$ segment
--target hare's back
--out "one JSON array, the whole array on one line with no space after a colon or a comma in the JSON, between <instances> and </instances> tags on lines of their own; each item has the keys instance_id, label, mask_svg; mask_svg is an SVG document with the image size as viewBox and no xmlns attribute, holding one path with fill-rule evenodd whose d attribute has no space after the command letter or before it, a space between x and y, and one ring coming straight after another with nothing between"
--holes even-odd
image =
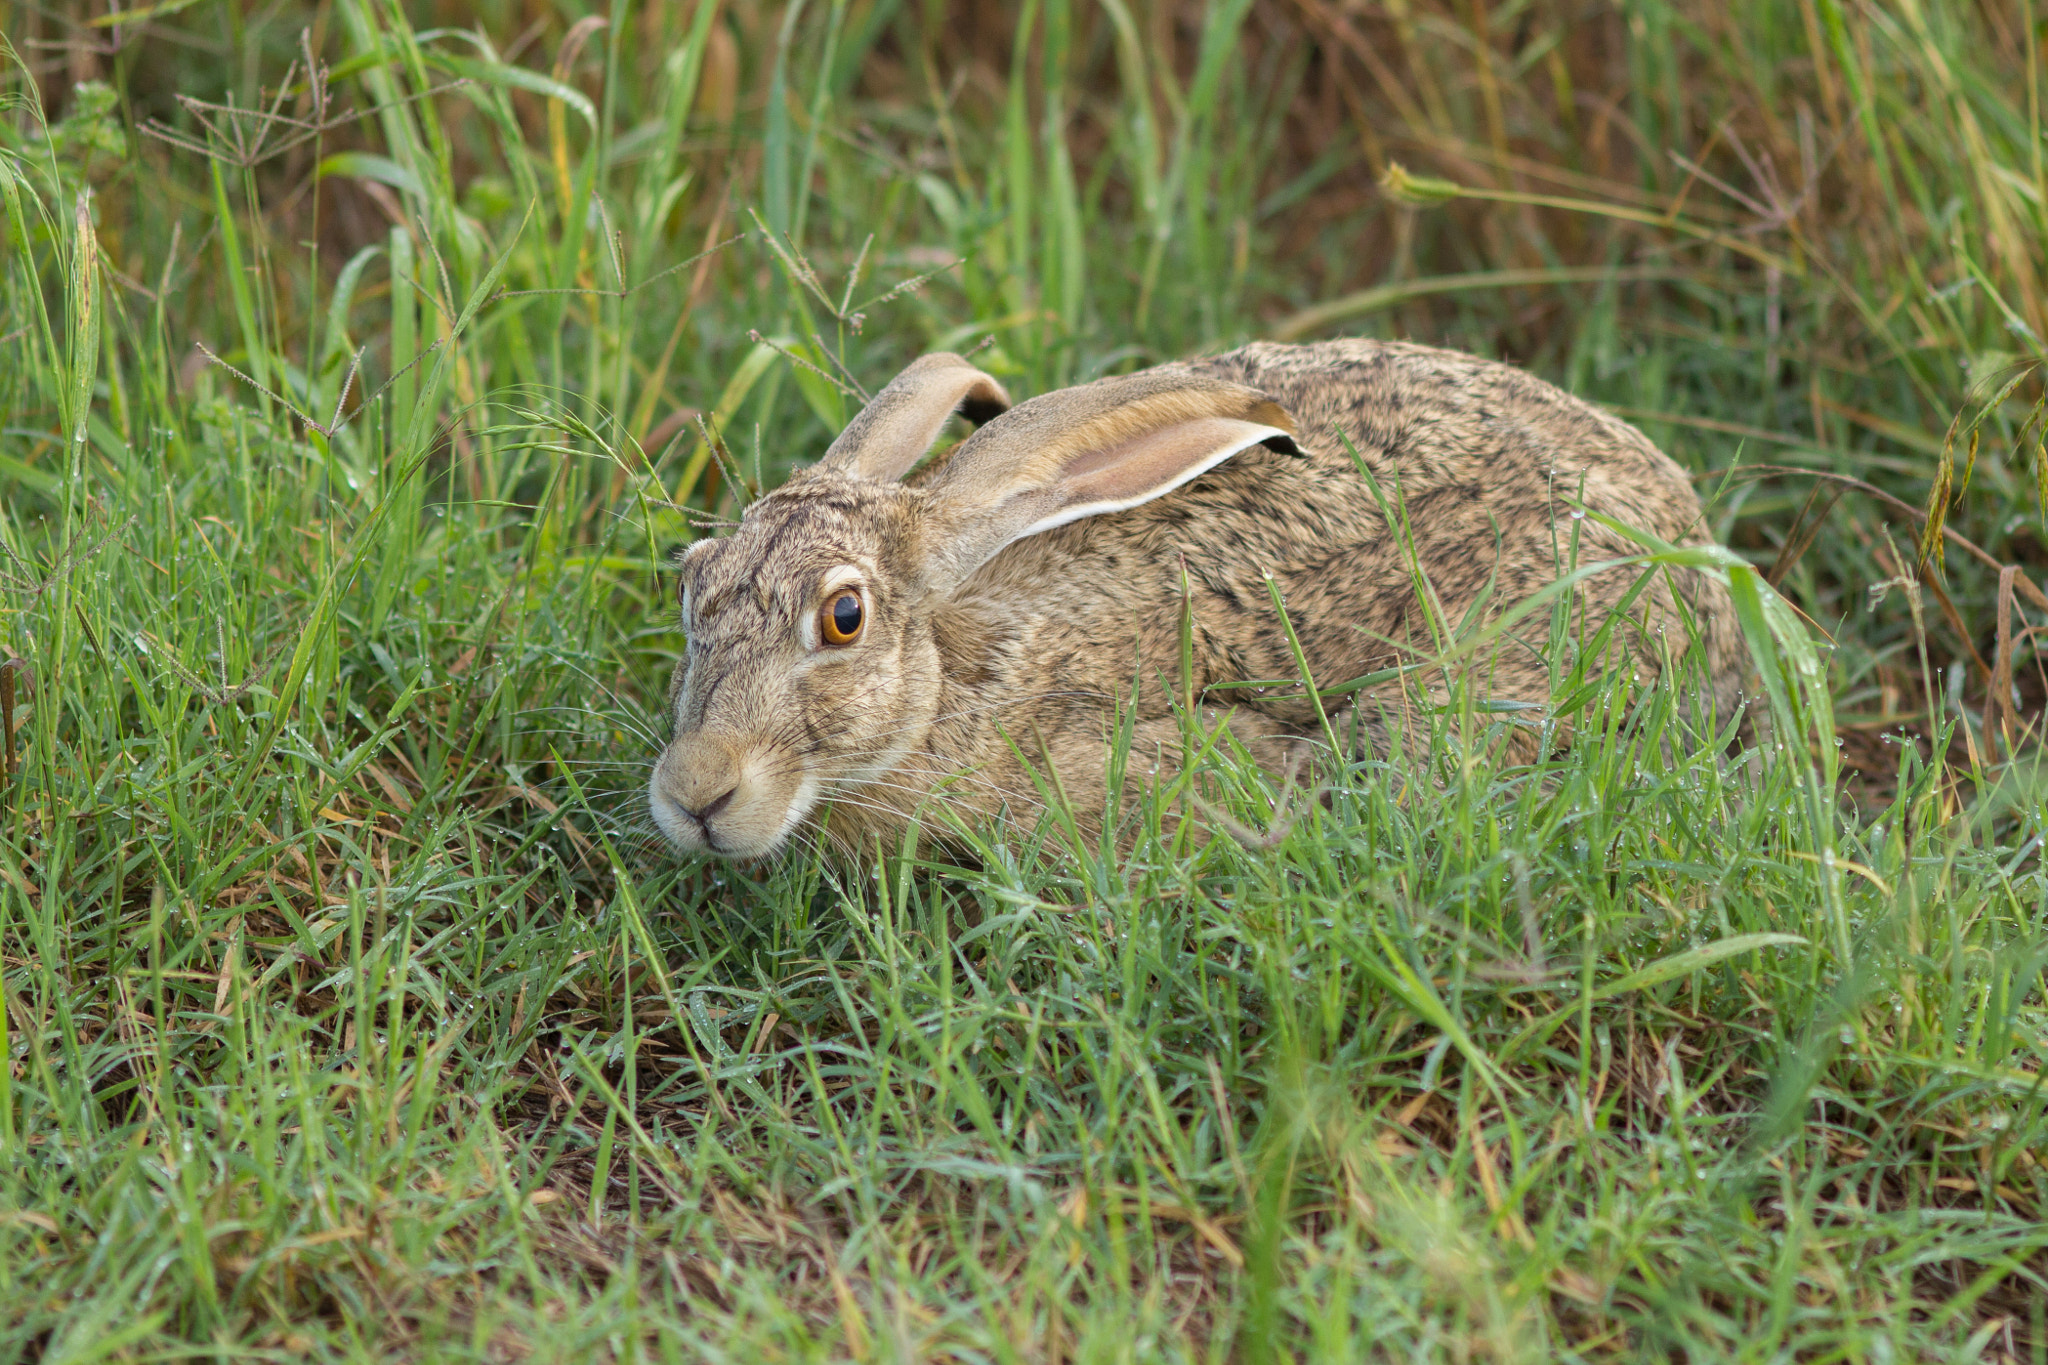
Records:
<instances>
[{"instance_id":1,"label":"hare's back","mask_svg":"<svg viewBox=\"0 0 2048 1365\"><path fill-rule=\"evenodd\" d=\"M1302 446L1320 462L1350 466L1345 437L1392 497L1394 484L1410 502L1453 489L1470 495L1499 516L1550 518L1559 497L1582 503L1666 539L1700 540L1698 499L1685 473L1635 428L1523 370L1465 354L1407 343L1348 339L1304 345L1256 343L1187 365L1193 370L1259 388L1278 400L1297 420Z\"/></svg>"},{"instance_id":2,"label":"hare's back","mask_svg":"<svg viewBox=\"0 0 2048 1365\"><path fill-rule=\"evenodd\" d=\"M1521 371L1450 351L1360 340L1301 346L1255 344L1224 355L1162 367L1248 385L1273 397L1295 419L1298 451L1254 445L1159 498L1020 539L987 562L960 591L982 607L1017 616L1013 687L1063 697L1081 688L1120 695L1133 676L1134 661L1176 661L1188 650L1197 686L1292 676L1304 660L1317 679L1352 679L1428 653L1440 627L1528 600L1554 580L1561 564L1625 560L1641 547L1570 511L1579 503L1670 541L1703 541L1698 502L1684 473L1632 427ZM1627 600L1633 603L1619 640L1643 676L1655 676L1673 643L1698 630L1709 662L1709 691L1726 716L1740 678L1739 641L1725 587L1691 571L1659 576L1636 593L1637 570L1618 566L1580 581L1572 608L1598 624ZM1540 703L1552 682L1541 652L1550 618L1533 615L1484 672L1493 695ZM1316 720L1294 700L1232 697L1281 724L1308 726ZM1277 592L1295 629L1283 629L1271 606ZM1147 693L1145 716L1164 714L1165 700ZM1390 528L1382 509L1398 501L1402 525ZM1092 710L1073 722L1087 729L1100 723ZM1428 581L1428 608L1417 590L1418 573ZM1374 477L1361 479L1352 451Z\"/></svg>"},{"instance_id":3,"label":"hare's back","mask_svg":"<svg viewBox=\"0 0 2048 1365\"><path fill-rule=\"evenodd\" d=\"M1697 495L1687 475L1634 427L1523 371L1472 356L1413 344L1354 339L1297 346L1261 342L1189 365L1192 369L1264 390L1294 415L1308 470L1283 471L1271 455L1236 473L1244 489L1272 489L1276 502L1306 495L1330 500L1318 521L1342 520L1336 509L1355 510L1360 493L1338 491L1345 473L1361 485L1347 440L1388 497L1402 500L1407 548L1395 556L1385 540L1307 537L1296 544L1327 549L1295 559L1291 600L1317 605L1328 620L1401 616L1401 627L1415 634L1401 603L1407 553L1417 557L1453 621L1483 592L1502 604L1523 600L1554 578L1561 554L1585 564L1639 554L1639 543L1568 514L1580 505L1675 544L1709 543ZM1732 710L1742 674L1740 639L1726 587L1704 575L1684 570L1654 582L1632 611L1649 629L1630 644L1641 659L1652 664L1665 648L1651 637L1699 633L1708 659L1709 687L1724 717ZM1619 605L1637 579L1634 570L1599 573L1580 587L1581 605L1599 619ZM1402 632L1368 621L1383 639Z\"/></svg>"}]
</instances>

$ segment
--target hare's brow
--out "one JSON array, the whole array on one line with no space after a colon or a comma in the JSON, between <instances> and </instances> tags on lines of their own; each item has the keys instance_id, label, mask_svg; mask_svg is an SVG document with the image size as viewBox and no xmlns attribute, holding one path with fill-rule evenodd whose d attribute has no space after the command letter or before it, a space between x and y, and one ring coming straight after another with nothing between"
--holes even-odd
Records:
<instances>
[{"instance_id":1,"label":"hare's brow","mask_svg":"<svg viewBox=\"0 0 2048 1365\"><path fill-rule=\"evenodd\" d=\"M706 617L718 614L729 608L736 600L744 600L746 582L723 584L705 589L698 611Z\"/></svg>"}]
</instances>

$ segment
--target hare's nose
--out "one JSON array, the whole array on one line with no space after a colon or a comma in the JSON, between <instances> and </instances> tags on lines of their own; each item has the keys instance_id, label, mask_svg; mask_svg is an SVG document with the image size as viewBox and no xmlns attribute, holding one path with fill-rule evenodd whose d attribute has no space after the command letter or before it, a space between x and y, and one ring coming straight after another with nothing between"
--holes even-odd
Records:
<instances>
[{"instance_id":1,"label":"hare's nose","mask_svg":"<svg viewBox=\"0 0 2048 1365\"><path fill-rule=\"evenodd\" d=\"M729 805L738 790L738 784L736 783L703 807L695 809L684 808L701 825L707 825L710 820Z\"/></svg>"}]
</instances>

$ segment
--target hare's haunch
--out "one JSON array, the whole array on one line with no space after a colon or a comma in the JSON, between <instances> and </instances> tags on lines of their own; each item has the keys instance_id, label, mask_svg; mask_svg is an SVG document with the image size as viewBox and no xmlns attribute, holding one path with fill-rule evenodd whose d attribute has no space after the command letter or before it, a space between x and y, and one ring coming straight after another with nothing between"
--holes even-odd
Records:
<instances>
[{"instance_id":1,"label":"hare's haunch","mask_svg":"<svg viewBox=\"0 0 2048 1365\"><path fill-rule=\"evenodd\" d=\"M654 818L679 850L753 858L805 830L848 852L898 840L908 822L941 803L969 818L1035 819L1048 772L1085 822L1101 822L1119 706L1133 712L1132 781L1180 756L1183 619L1191 621L1192 683L1204 726L1222 725L1270 767L1327 734L1300 686L1250 690L1219 685L1300 677L1293 646L1271 602L1275 587L1319 687L1445 656L1445 631L1470 633L1572 570L1641 553L1582 509L1679 545L1705 542L1698 501L1685 475L1634 428L1521 371L1473 357L1414 345L1354 340L1303 346L1264 344L1046 394L1012 407L999 383L949 353L918 359L853 420L820 462L751 506L732 535L693 543L680 559L686 652L673 674L671 739L649 783ZM1628 667L1648 681L1697 648L1712 714L1731 715L1741 674L1739 638L1725 587L1701 573L1660 570L1633 595L1602 659L1547 658L1553 613L1533 612L1456 666L1470 690L1510 715L1541 716L1559 669ZM1385 753L1427 731L1426 708L1444 698L1443 672L1426 667L1349 698L1333 729ZM1628 564L1585 576L1568 595L1570 647L1589 643L1636 586L1642 570ZM910 475L955 411L984 424L943 458Z\"/></svg>"}]
</instances>

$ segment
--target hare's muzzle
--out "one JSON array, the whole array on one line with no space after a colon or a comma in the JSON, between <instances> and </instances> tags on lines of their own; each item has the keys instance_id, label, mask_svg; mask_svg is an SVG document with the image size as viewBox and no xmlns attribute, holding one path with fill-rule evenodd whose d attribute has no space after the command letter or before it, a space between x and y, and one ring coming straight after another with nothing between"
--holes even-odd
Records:
<instances>
[{"instance_id":1,"label":"hare's muzzle","mask_svg":"<svg viewBox=\"0 0 2048 1365\"><path fill-rule=\"evenodd\" d=\"M683 852L707 851L728 857L755 857L773 850L790 826L793 791L783 791L763 757L722 736L699 732L676 736L656 763L649 790L652 811L659 829Z\"/></svg>"}]
</instances>

